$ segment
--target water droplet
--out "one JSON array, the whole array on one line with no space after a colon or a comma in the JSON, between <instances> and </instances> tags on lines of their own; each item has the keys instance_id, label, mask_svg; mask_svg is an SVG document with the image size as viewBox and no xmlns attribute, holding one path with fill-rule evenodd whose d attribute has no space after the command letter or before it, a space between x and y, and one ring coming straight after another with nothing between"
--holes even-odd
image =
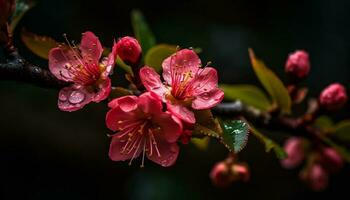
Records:
<instances>
[{"instance_id":1,"label":"water droplet","mask_svg":"<svg viewBox=\"0 0 350 200\"><path fill-rule=\"evenodd\" d=\"M69 98L69 102L73 104L77 104L82 102L85 98L85 94L81 92L77 91L73 91L70 95Z\"/></svg>"},{"instance_id":2,"label":"water droplet","mask_svg":"<svg viewBox=\"0 0 350 200\"><path fill-rule=\"evenodd\" d=\"M59 100L62 101L66 101L67 99L67 98L66 94L62 93L60 93L59 96Z\"/></svg>"},{"instance_id":3,"label":"water droplet","mask_svg":"<svg viewBox=\"0 0 350 200\"><path fill-rule=\"evenodd\" d=\"M161 163L161 164L163 167L167 166L168 162L168 160L164 159L166 160L162 160Z\"/></svg>"},{"instance_id":4,"label":"water droplet","mask_svg":"<svg viewBox=\"0 0 350 200\"><path fill-rule=\"evenodd\" d=\"M203 93L203 94L202 98L205 100L208 100L210 97L209 93L207 92Z\"/></svg>"}]
</instances>

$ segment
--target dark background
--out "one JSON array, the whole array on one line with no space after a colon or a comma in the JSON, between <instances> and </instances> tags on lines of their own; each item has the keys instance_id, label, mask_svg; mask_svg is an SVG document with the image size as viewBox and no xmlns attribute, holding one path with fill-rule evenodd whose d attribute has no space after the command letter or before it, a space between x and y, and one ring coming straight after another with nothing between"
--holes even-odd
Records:
<instances>
[{"instance_id":1,"label":"dark background","mask_svg":"<svg viewBox=\"0 0 350 200\"><path fill-rule=\"evenodd\" d=\"M299 169L287 171L281 168L277 159L272 153L266 154L262 145L251 136L247 147L241 154L241 159L250 164L252 176L250 183L237 183L226 189L219 189L212 186L208 176L212 165L226 157L226 150L213 140L207 152L202 152L191 145L181 146L181 151L176 165L170 168L163 168L147 161L145 169L139 169L137 161L130 168L126 162L111 162L108 157L109 138L105 135L110 133L105 126L104 119L107 109L104 104L90 104L80 111L69 113L59 111L57 107L57 91L8 81L0 81L0 199L143 199L147 200L166 199L305 199L311 198L326 199L348 195L349 166L339 174L331 177L329 189L320 193L314 193L307 189L297 178ZM230 83L258 83L250 67L247 52L248 47L254 48L256 54L280 75L283 76L283 67L287 54L297 49L304 49L310 52L312 65L311 76L304 82L310 86L311 94L316 95L327 85L336 81L350 87L349 66L350 0L310 0L306 1L286 0L234 0L230 1L214 0L137 1L123 1L101 0L97 1L77 0L37 0L37 5L27 14L19 26L39 34L51 36L63 42L62 33L66 33L70 39L79 41L81 33L87 30L95 32L105 46L110 46L113 38L132 34L129 16L132 8L139 8L145 15L156 36L159 43L177 44L183 47L200 47L204 50L201 55L203 62L212 61L214 66L218 68L221 82ZM17 31L15 36L20 52L33 62L46 67L48 62L38 58L20 44ZM266 132L281 143L284 138L283 133ZM349 107L333 117L348 116Z\"/></svg>"}]
</instances>

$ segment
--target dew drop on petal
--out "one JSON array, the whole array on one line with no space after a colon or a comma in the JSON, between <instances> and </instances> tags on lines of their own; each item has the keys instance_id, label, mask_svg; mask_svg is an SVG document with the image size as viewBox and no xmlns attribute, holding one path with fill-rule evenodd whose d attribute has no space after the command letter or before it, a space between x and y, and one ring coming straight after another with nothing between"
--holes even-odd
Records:
<instances>
[{"instance_id":1,"label":"dew drop on petal","mask_svg":"<svg viewBox=\"0 0 350 200\"><path fill-rule=\"evenodd\" d=\"M85 94L81 92L77 91L73 91L70 95L69 98L69 102L73 104L81 103L85 98Z\"/></svg>"},{"instance_id":2,"label":"dew drop on petal","mask_svg":"<svg viewBox=\"0 0 350 200\"><path fill-rule=\"evenodd\" d=\"M67 99L67 95L63 93L60 93L59 96L59 100L62 101L66 101Z\"/></svg>"}]
</instances>

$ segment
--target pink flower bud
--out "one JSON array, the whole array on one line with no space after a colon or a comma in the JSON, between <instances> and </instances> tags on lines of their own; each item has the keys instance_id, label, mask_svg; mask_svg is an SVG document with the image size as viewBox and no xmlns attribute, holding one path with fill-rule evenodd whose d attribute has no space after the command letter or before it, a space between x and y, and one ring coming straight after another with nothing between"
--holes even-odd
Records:
<instances>
[{"instance_id":1,"label":"pink flower bud","mask_svg":"<svg viewBox=\"0 0 350 200\"><path fill-rule=\"evenodd\" d=\"M347 101L348 98L347 95L345 87L338 83L334 83L325 88L320 95L319 99L321 106L330 111L334 111L339 109L342 108Z\"/></svg>"},{"instance_id":2,"label":"pink flower bud","mask_svg":"<svg viewBox=\"0 0 350 200\"><path fill-rule=\"evenodd\" d=\"M289 169L294 168L301 164L301 163L304 159L305 154L304 149L304 143L302 139L297 137L291 137L285 142L284 149L286 152L288 156L287 158L281 161L282 166L285 168Z\"/></svg>"},{"instance_id":3,"label":"pink flower bud","mask_svg":"<svg viewBox=\"0 0 350 200\"><path fill-rule=\"evenodd\" d=\"M321 156L321 163L324 168L328 171L333 173L338 171L343 167L344 163L343 159L339 154L339 153L332 148L328 148L330 147L322 149Z\"/></svg>"},{"instance_id":4,"label":"pink flower bud","mask_svg":"<svg viewBox=\"0 0 350 200\"><path fill-rule=\"evenodd\" d=\"M224 162L218 162L212 169L212 170L209 175L214 185L220 187L225 187L229 185L233 181L232 179L232 175L229 168L228 164Z\"/></svg>"},{"instance_id":5,"label":"pink flower bud","mask_svg":"<svg viewBox=\"0 0 350 200\"><path fill-rule=\"evenodd\" d=\"M310 69L310 65L309 56L307 52L302 50L298 50L291 54L289 56L285 66L285 72L297 78L302 78L306 77L309 73Z\"/></svg>"},{"instance_id":6,"label":"pink flower bud","mask_svg":"<svg viewBox=\"0 0 350 200\"><path fill-rule=\"evenodd\" d=\"M13 12L14 12L16 4L16 0L0 0L0 25L3 25L8 19Z\"/></svg>"},{"instance_id":7,"label":"pink flower bud","mask_svg":"<svg viewBox=\"0 0 350 200\"><path fill-rule=\"evenodd\" d=\"M313 163L310 167L310 168L305 171L302 171L301 175L300 173L300 178L306 182L311 189L315 191L319 191L323 190L328 186L329 176L325 169L319 164L317 163Z\"/></svg>"},{"instance_id":8,"label":"pink flower bud","mask_svg":"<svg viewBox=\"0 0 350 200\"><path fill-rule=\"evenodd\" d=\"M141 47L139 43L136 39L132 37L127 36L118 40L117 45L117 55L126 63L133 66L134 65L136 65L139 61L141 57L142 51Z\"/></svg>"},{"instance_id":9,"label":"pink flower bud","mask_svg":"<svg viewBox=\"0 0 350 200\"><path fill-rule=\"evenodd\" d=\"M250 177L250 172L248 167L246 166L248 165L242 164L234 164L231 169L233 172L234 176L234 180L244 181L245 182L249 181Z\"/></svg>"}]
</instances>

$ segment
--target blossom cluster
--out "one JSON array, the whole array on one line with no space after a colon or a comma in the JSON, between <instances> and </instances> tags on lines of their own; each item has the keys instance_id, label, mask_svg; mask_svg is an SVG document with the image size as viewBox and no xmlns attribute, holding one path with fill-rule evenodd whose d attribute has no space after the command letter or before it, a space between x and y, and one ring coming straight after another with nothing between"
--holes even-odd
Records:
<instances>
[{"instance_id":1,"label":"blossom cluster","mask_svg":"<svg viewBox=\"0 0 350 200\"><path fill-rule=\"evenodd\" d=\"M137 74L145 89L140 89L142 94L123 96L109 101L108 105L110 109L106 116L106 124L109 129L117 133L112 136L109 155L112 160L117 161L130 160L130 164L136 158L142 154L142 167L145 157L162 166L167 167L175 163L179 153L178 142L180 138L187 137L196 121L194 110L210 109L222 101L224 94L218 87L218 77L216 69L209 67L202 67L201 61L195 51L190 49L179 50L164 60L162 64L163 72L161 77L151 66L137 66L141 58L142 52L141 46L136 39L128 36L114 42L111 53L106 57L101 59L103 50L102 46L98 38L91 32L85 32L82 38L81 44L77 46L69 42L51 50L49 54L49 64L50 70L58 79L69 82L70 86L64 88L59 92L58 107L64 111L75 111L80 109L90 102L99 102L108 98L112 89L111 79L109 77L113 70L117 57L138 70Z\"/></svg>"}]
</instances>

